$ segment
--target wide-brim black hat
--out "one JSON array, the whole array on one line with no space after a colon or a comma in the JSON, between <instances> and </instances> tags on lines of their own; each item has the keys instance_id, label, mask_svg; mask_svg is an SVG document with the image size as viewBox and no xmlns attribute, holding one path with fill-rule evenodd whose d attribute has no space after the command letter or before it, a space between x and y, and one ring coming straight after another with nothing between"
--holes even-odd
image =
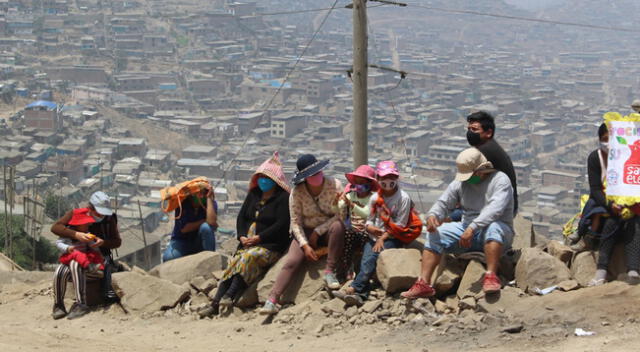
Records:
<instances>
[{"instance_id":1,"label":"wide-brim black hat","mask_svg":"<svg viewBox=\"0 0 640 352\"><path fill-rule=\"evenodd\" d=\"M329 164L330 160L326 160L318 161L314 155L310 154L304 154L297 159L296 166L297 169L291 182L295 185L302 183L307 177L314 175L321 171Z\"/></svg>"}]
</instances>

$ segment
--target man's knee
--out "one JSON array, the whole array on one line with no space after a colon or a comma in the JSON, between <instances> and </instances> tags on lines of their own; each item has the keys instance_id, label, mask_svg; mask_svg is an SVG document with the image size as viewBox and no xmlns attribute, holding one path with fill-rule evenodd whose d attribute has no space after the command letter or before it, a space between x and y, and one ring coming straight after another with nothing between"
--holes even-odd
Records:
<instances>
[{"instance_id":1,"label":"man's knee","mask_svg":"<svg viewBox=\"0 0 640 352\"><path fill-rule=\"evenodd\" d=\"M205 222L201 224L199 228L199 232L200 234L204 234L215 235L214 232L215 232L213 227L206 222Z\"/></svg>"},{"instance_id":2,"label":"man's knee","mask_svg":"<svg viewBox=\"0 0 640 352\"><path fill-rule=\"evenodd\" d=\"M340 235L344 236L345 230L344 224L339 220L335 220L330 226L329 230L329 234L332 235Z\"/></svg>"}]
</instances>

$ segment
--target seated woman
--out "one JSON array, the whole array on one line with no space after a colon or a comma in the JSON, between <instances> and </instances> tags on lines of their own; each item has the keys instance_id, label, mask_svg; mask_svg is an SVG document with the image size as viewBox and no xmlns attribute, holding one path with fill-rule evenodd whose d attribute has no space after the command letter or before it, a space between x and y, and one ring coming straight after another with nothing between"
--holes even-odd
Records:
<instances>
[{"instance_id":1,"label":"seated woman","mask_svg":"<svg viewBox=\"0 0 640 352\"><path fill-rule=\"evenodd\" d=\"M51 232L62 238L74 241L75 245L87 246L99 250L104 261L103 277L101 281L101 289L103 298L106 303L112 303L117 301L117 297L111 285L111 274L114 264L110 249L119 248L122 242L118 229L116 214L112 211L109 196L99 190L91 195L88 207L81 211L77 209L68 212L52 225ZM86 277L87 271L77 260L70 260L68 264L60 264L54 272L54 303L52 315L53 319L60 319L66 316L69 319L76 319L88 313L86 290ZM73 283L75 290L75 302L68 313L64 306L64 297L67 283L70 278ZM94 220L89 222L82 221L85 226L75 227L80 225L78 217L81 212L84 218L90 217ZM74 222L74 213L76 217Z\"/></svg>"},{"instance_id":2,"label":"seated woman","mask_svg":"<svg viewBox=\"0 0 640 352\"><path fill-rule=\"evenodd\" d=\"M638 231L638 218L631 209L623 207L613 202L609 204L606 199L606 175L609 147L608 143L609 135L606 124L602 123L597 131L600 143L600 147L588 156L588 174L590 189L590 197L583 210L583 214L578 233L588 233L578 245L573 247L574 249L583 250L590 246L588 238L597 236L600 240L599 254L596 273L593 279L589 282L589 286L596 286L604 284L606 280L607 270L615 244L621 241L626 242L625 251L629 280L633 282L640 280L640 276L638 272L640 268L640 231Z\"/></svg>"},{"instance_id":3,"label":"seated woman","mask_svg":"<svg viewBox=\"0 0 640 352\"><path fill-rule=\"evenodd\" d=\"M170 241L162 256L163 263L164 262L205 251L215 251L216 247L216 242L215 231L217 228L217 204L215 197L214 189L208 184L206 188L202 189L198 194L194 194L182 201L180 208L175 210L176 217Z\"/></svg>"},{"instance_id":4,"label":"seated woman","mask_svg":"<svg viewBox=\"0 0 640 352\"><path fill-rule=\"evenodd\" d=\"M582 216L576 232L568 238L572 244L572 249L578 252L590 249L594 245L594 241L599 235L601 231L602 219L610 216L613 204L611 205L607 204L605 190L608 153L609 148L608 143L609 135L606 124L602 123L598 130L599 148L590 153L587 160L588 178L590 191L588 200L585 204L582 210Z\"/></svg>"},{"instance_id":5,"label":"seated woman","mask_svg":"<svg viewBox=\"0 0 640 352\"><path fill-rule=\"evenodd\" d=\"M260 312L262 314L274 314L278 312L277 302L295 273L305 260L316 261L320 258L315 251L319 246L328 245L328 256L324 276L328 288L334 290L339 288L340 284L335 275L337 264L343 253L345 228L336 211L336 203L342 191L342 186L340 182L332 177L324 176L322 170L328 165L329 160L319 161L312 154L305 154L298 159L296 165L297 170L293 182L295 186L291 194L290 203L291 231L294 237L289 248L286 263L277 277L269 297Z\"/></svg>"},{"instance_id":6,"label":"seated woman","mask_svg":"<svg viewBox=\"0 0 640 352\"><path fill-rule=\"evenodd\" d=\"M258 168L250 180L249 191L237 218L237 235L240 242L237 250L224 273L215 296L210 305L199 313L201 318L219 314L219 306L230 306L241 297L247 287L259 279L266 269L278 260L289 245L290 240L289 233L289 187L277 152Z\"/></svg>"}]
</instances>

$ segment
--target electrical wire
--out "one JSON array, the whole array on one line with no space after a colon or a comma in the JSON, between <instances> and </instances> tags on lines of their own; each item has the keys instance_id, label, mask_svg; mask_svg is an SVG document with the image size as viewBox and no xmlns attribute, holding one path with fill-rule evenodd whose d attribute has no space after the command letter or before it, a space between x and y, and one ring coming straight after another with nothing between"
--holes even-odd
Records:
<instances>
[{"instance_id":1,"label":"electrical wire","mask_svg":"<svg viewBox=\"0 0 640 352\"><path fill-rule=\"evenodd\" d=\"M460 14L481 16L505 19L519 21L550 24L566 26L612 31L635 33L640 33L640 29L620 27L596 25L573 22L544 19L539 19L520 16L507 15L471 10L466 10L443 8L411 3L407 3L408 6L439 12L455 14Z\"/></svg>"},{"instance_id":2,"label":"electrical wire","mask_svg":"<svg viewBox=\"0 0 640 352\"><path fill-rule=\"evenodd\" d=\"M310 39L306 44L301 53L297 58L294 64L287 73L275 92L263 110L263 112L256 122L256 126L259 125L269 109L289 79L291 75L295 70L320 31L322 29L328 18L335 8L339 0L335 0L332 6L325 15L317 29L314 32ZM249 140L249 136L248 135L233 156L224 170L222 179L215 184L214 188L218 186L222 180L226 180L226 175L239 155L247 144Z\"/></svg>"}]
</instances>

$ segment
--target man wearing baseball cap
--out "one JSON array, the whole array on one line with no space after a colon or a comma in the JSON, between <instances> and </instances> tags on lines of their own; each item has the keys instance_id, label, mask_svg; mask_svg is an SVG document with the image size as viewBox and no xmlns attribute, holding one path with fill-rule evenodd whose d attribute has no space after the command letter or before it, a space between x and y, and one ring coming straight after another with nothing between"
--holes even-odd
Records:
<instances>
[{"instance_id":1,"label":"man wearing baseball cap","mask_svg":"<svg viewBox=\"0 0 640 352\"><path fill-rule=\"evenodd\" d=\"M408 291L401 293L402 297L411 299L435 295L435 289L430 285L433 272L440 261L442 253L451 253L458 254L470 251L484 251L487 269L483 282L483 292L488 293L500 292L501 284L497 274L499 260L504 250L510 247L514 236L513 225L514 208L513 189L509 178L505 173L495 170L493 166L477 148L473 147L461 152L456 158L457 170L455 179L427 213L427 236L422 257L421 276ZM459 202L463 211L462 220L457 222L442 223L449 213Z\"/></svg>"}]
</instances>

